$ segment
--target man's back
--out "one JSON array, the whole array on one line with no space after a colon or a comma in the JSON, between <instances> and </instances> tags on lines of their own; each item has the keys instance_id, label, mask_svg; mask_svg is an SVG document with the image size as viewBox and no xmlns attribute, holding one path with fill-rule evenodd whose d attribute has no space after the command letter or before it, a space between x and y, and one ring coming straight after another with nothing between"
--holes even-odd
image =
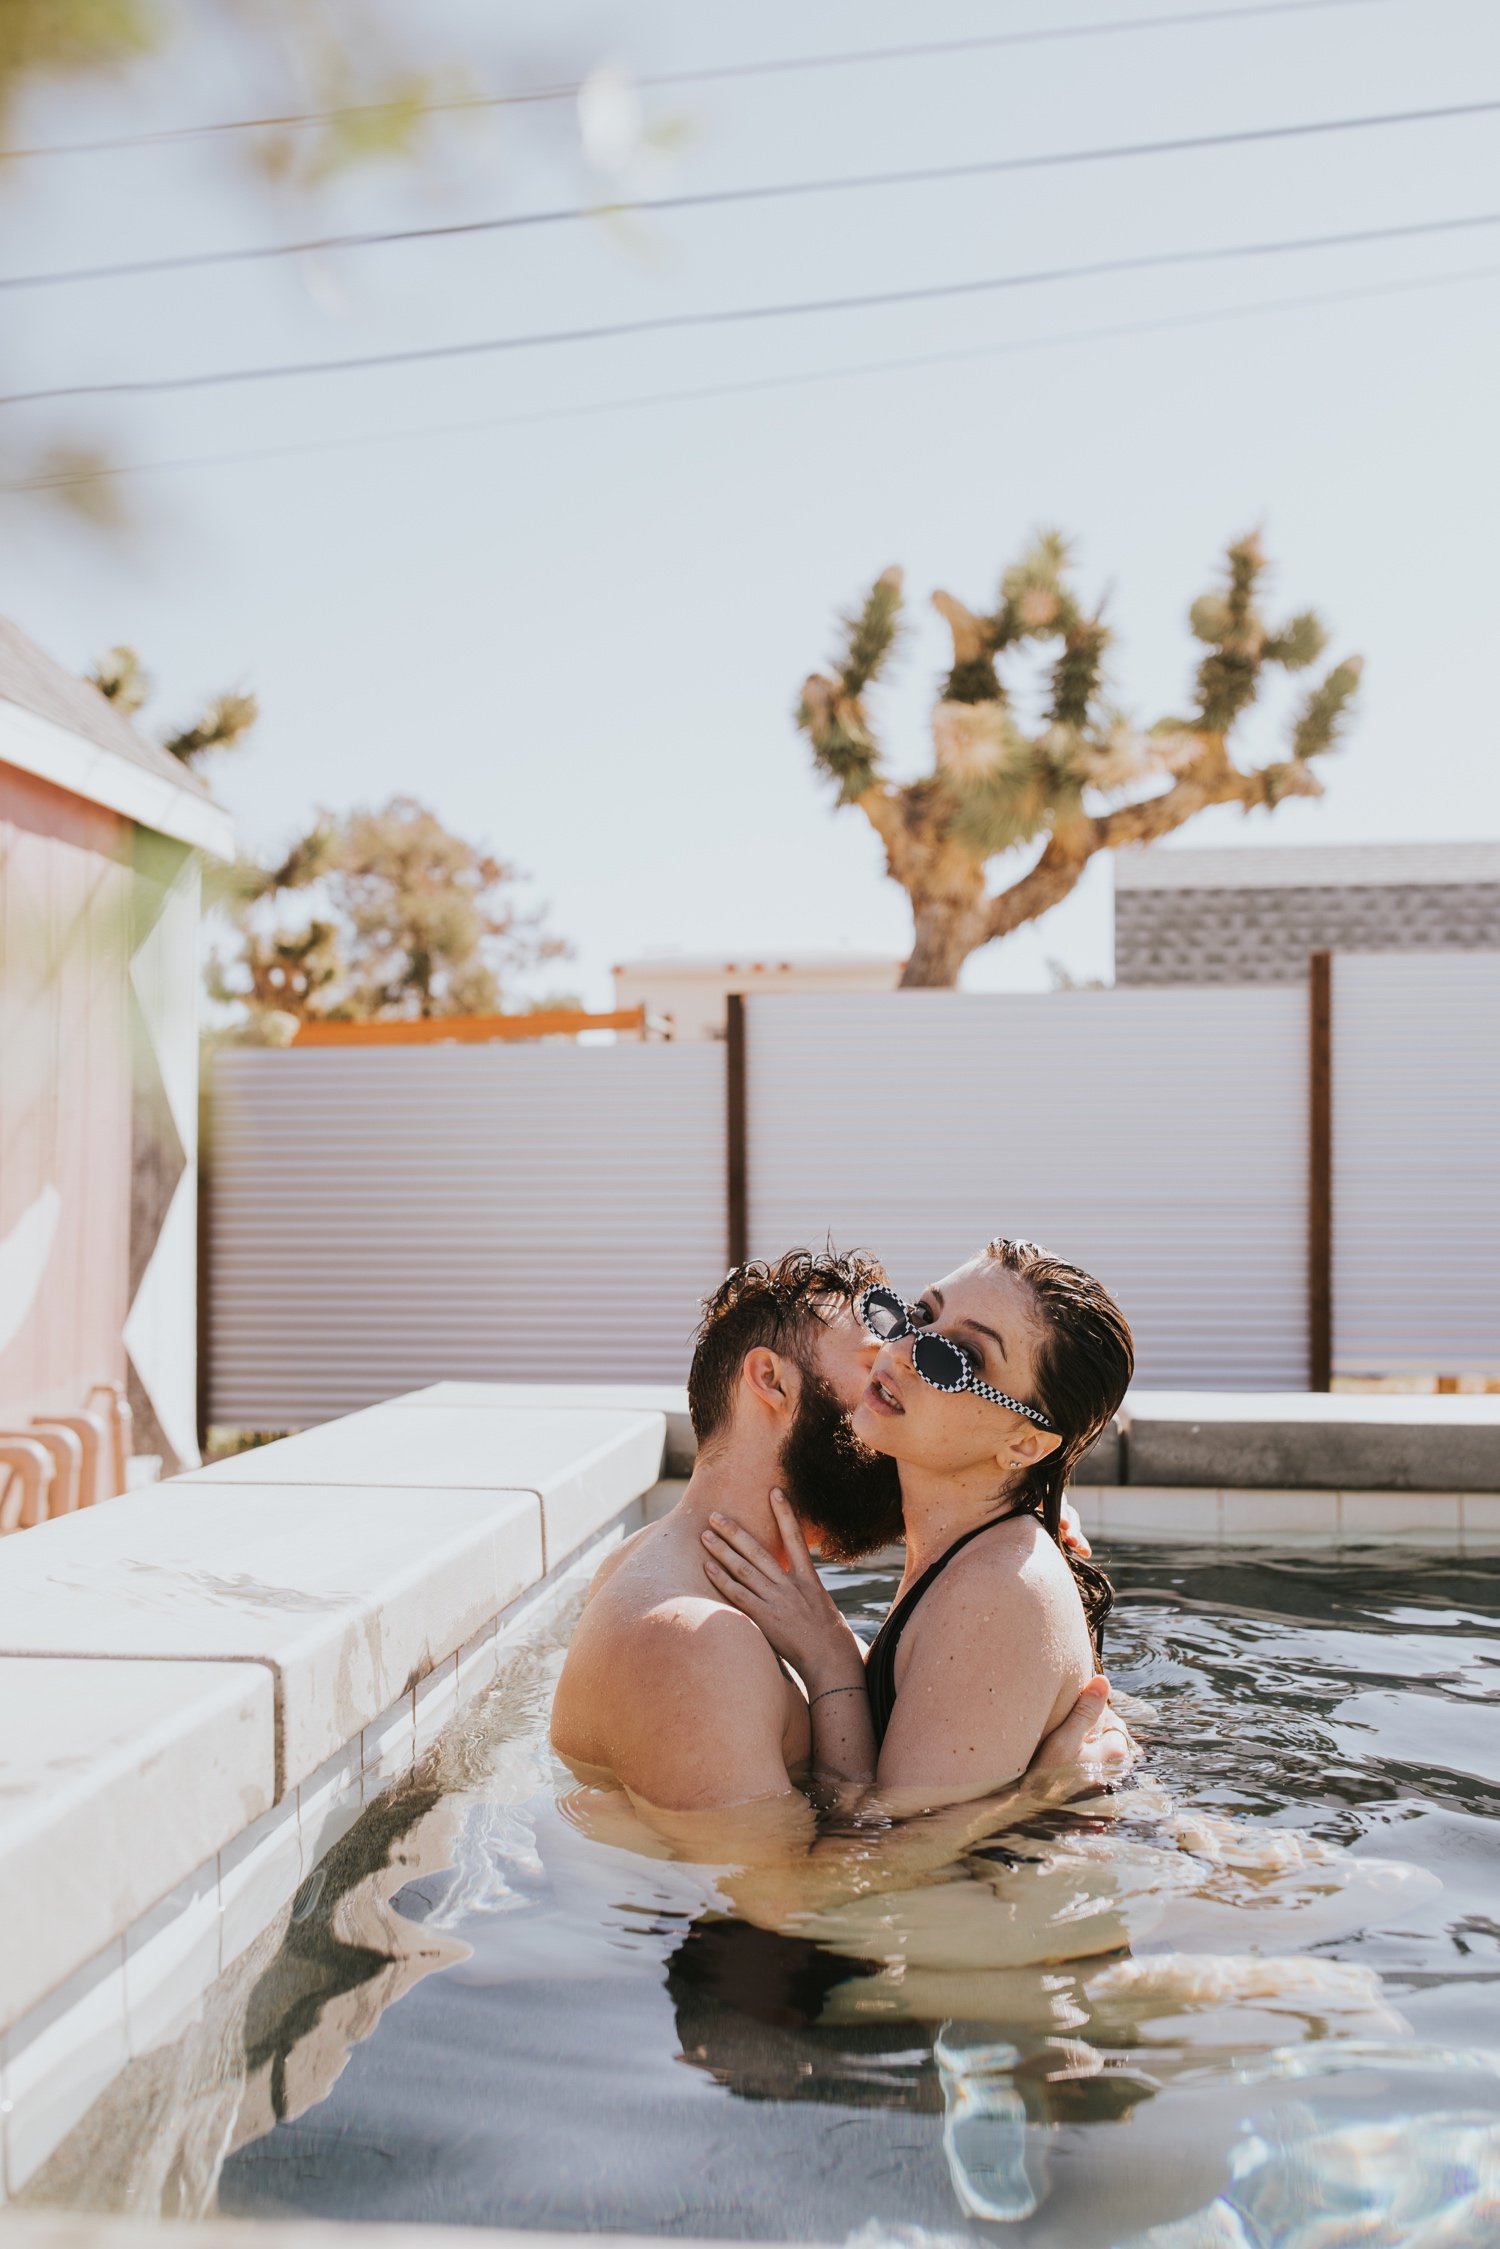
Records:
<instances>
[{"instance_id":1,"label":"man's back","mask_svg":"<svg viewBox=\"0 0 1500 2249\"><path fill-rule=\"evenodd\" d=\"M713 1594L703 1573L698 1510L683 1502L671 1515L635 1535L600 1568L573 1636L554 1702L551 1739L559 1755L583 1778L610 1777L659 1810L690 1810L785 1794L811 1753L807 1704L752 1621Z\"/></svg>"}]
</instances>

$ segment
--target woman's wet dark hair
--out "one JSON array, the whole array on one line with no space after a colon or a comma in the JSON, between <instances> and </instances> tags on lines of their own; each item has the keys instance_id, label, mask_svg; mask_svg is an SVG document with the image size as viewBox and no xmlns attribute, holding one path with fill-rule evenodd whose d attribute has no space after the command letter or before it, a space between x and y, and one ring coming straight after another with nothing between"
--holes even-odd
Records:
<instances>
[{"instance_id":1,"label":"woman's wet dark hair","mask_svg":"<svg viewBox=\"0 0 1500 2249\"><path fill-rule=\"evenodd\" d=\"M1044 1331L1036 1359L1034 1399L1061 1434L1062 1443L1051 1455L1027 1470L1014 1496L1012 1512L1034 1514L1059 1545L1062 1501L1075 1467L1106 1428L1122 1402L1134 1372L1133 1338L1127 1319L1104 1287L1092 1276L1029 1242L998 1238L988 1244L984 1255L1028 1286ZM1082 1600L1097 1659L1102 1657L1104 1623L1114 1603L1113 1587L1103 1570L1064 1549Z\"/></svg>"}]
</instances>

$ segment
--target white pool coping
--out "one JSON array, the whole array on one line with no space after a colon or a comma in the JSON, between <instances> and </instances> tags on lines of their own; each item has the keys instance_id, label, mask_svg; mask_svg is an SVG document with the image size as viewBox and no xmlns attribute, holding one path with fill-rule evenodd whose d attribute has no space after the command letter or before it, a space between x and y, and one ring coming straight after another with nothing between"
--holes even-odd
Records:
<instances>
[{"instance_id":1,"label":"white pool coping","mask_svg":"<svg viewBox=\"0 0 1500 2249\"><path fill-rule=\"evenodd\" d=\"M128 2063L178 2039L199 2014L208 1990L270 1927L314 1869L375 1800L406 1776L455 1716L493 1683L509 1651L611 1544L644 1516L641 1500L596 1539L410 1688L339 1751L182 1879L0 2033L0 2153L4 2199L20 2192ZM149 1848L148 1815L161 1807L143 1759L132 1778L131 1858ZM77 1889L61 1891L57 1925L76 1948L85 1924L73 1915ZM0 1826L0 1913L12 1912L5 1829ZM215 1680L227 1667L203 1665L197 1677ZM96 1862L90 1854L75 1880L80 1888ZM118 1808L101 1794L96 1820ZM199 1783L179 1777L179 1787L193 1795Z\"/></svg>"},{"instance_id":2,"label":"white pool coping","mask_svg":"<svg viewBox=\"0 0 1500 2249\"><path fill-rule=\"evenodd\" d=\"M1132 1390L1121 1409L1123 1482L1134 1485L1276 1490L1289 1488L1347 1492L1463 1492L1490 1497L1500 1492L1500 1394L1253 1392L1200 1393Z\"/></svg>"},{"instance_id":3,"label":"white pool coping","mask_svg":"<svg viewBox=\"0 0 1500 2249\"><path fill-rule=\"evenodd\" d=\"M658 1404L577 1406L534 1394L454 1405L401 1400L0 1541L0 2109L0 2196L15 2196L128 2061L177 2035L214 1979L265 1929L325 1852L495 1675L504 1647L548 1593L613 1529L638 1521L662 1468L668 1416Z\"/></svg>"},{"instance_id":4,"label":"white pool coping","mask_svg":"<svg viewBox=\"0 0 1500 2249\"><path fill-rule=\"evenodd\" d=\"M676 1495L692 1444L682 1392L660 1387L455 1383L437 1386L0 1541L0 2197L17 2194L127 2061L176 2036L210 1984L264 1931L326 1851L496 1673L506 1642L592 1548ZM1344 1429L1363 1447L1351 1488L1134 1481L1077 1486L1073 1497L1106 1562L1109 1540L1297 1547L1418 1546L1459 1554L1500 1550L1500 1491L1364 1489L1372 1429L1400 1432L1408 1447L1467 1430L1471 1477L1485 1473L1485 1446L1500 1433L1500 1399L1335 1400L1336 1413L1307 1413L1325 1479ZM1262 1400L1190 1397L1131 1401L1123 1456L1129 1465L1135 1427L1185 1434L1298 1424Z\"/></svg>"}]
</instances>

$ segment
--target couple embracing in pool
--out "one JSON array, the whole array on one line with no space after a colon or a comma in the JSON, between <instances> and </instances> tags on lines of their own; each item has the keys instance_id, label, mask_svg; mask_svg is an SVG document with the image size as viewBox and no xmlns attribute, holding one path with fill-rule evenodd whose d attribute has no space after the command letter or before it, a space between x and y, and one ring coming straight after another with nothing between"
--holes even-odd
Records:
<instances>
[{"instance_id":1,"label":"couple embracing in pool","mask_svg":"<svg viewBox=\"0 0 1500 2249\"><path fill-rule=\"evenodd\" d=\"M581 1778L612 1781L659 1819L764 1808L812 1829L807 1790L840 1807L894 1818L961 1808L991 1827L1080 1782L1080 1769L1117 1778L1133 1753L1099 1672L1100 1632L1113 1597L1066 1508L1066 1481L1122 1402L1134 1364L1129 1325L1097 1280L1029 1244L999 1239L908 1305L868 1258L804 1252L734 1270L705 1308L688 1383L698 1460L678 1506L627 1541L599 1570L568 1652L553 1708L553 1746ZM905 1536L906 1563L897 1600L867 1656L821 1584L811 1557L852 1561Z\"/></svg>"}]
</instances>

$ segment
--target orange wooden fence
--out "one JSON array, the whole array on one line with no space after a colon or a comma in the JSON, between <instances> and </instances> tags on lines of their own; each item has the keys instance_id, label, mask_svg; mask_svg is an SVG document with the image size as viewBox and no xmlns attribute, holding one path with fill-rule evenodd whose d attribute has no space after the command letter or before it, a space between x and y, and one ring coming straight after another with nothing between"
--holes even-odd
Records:
<instances>
[{"instance_id":1,"label":"orange wooden fence","mask_svg":"<svg viewBox=\"0 0 1500 2249\"><path fill-rule=\"evenodd\" d=\"M566 1009L541 1010L526 1014L428 1018L404 1021L312 1022L301 1024L291 1044L296 1047L422 1045L445 1042L475 1043L571 1035L592 1030L645 1034L644 1007L598 1013Z\"/></svg>"}]
</instances>

